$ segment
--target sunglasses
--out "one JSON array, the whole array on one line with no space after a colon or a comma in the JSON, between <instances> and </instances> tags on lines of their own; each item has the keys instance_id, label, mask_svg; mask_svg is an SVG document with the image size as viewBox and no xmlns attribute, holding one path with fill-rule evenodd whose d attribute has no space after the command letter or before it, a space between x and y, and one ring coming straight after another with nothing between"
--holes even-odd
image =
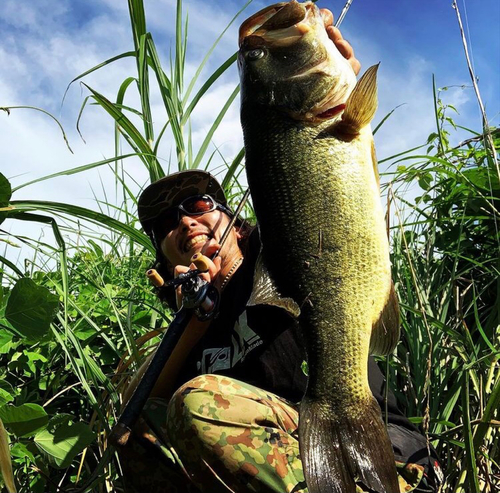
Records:
<instances>
[{"instance_id":1,"label":"sunglasses","mask_svg":"<svg viewBox=\"0 0 500 493\"><path fill-rule=\"evenodd\" d=\"M210 195L195 195L185 199L178 205L169 209L161 216L157 222L157 228L155 228L155 236L158 240L162 239L171 231L177 228L182 215L193 216L199 216L216 210L220 210L230 215L231 213L230 209L217 202Z\"/></svg>"}]
</instances>

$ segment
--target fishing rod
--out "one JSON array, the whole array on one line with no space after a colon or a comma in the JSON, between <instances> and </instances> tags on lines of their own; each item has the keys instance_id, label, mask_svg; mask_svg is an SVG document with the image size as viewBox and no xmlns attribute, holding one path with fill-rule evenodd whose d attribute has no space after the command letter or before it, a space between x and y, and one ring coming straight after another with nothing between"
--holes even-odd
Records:
<instances>
[{"instance_id":1,"label":"fishing rod","mask_svg":"<svg viewBox=\"0 0 500 493\"><path fill-rule=\"evenodd\" d=\"M113 445L121 447L127 444L133 427L137 421L165 365L194 313L200 321L206 321L216 317L219 300L219 294L213 284L201 279L200 274L208 272L209 268L208 258L201 254L197 253L191 259L197 268L181 274L175 278L165 282L155 269L149 269L146 274L153 285L159 289L174 289L180 286L183 297L183 304L174 317L140 381L126 405L117 423L112 430L109 436L109 440ZM219 254L249 196L249 190L247 190L241 200L219 243L219 248L209 260L214 260Z\"/></svg>"},{"instance_id":2,"label":"fishing rod","mask_svg":"<svg viewBox=\"0 0 500 493\"><path fill-rule=\"evenodd\" d=\"M239 215L246 203L249 197L250 193L250 189L247 189L244 194L236 210L235 211L231 220L224 232L219 243L220 247L214 254L211 258L213 260L219 255L222 248L233 227L237 220Z\"/></svg>"},{"instance_id":3,"label":"fishing rod","mask_svg":"<svg viewBox=\"0 0 500 493\"><path fill-rule=\"evenodd\" d=\"M337 29L338 28L344 19L353 1L354 0L347 0L342 10L340 15L334 25ZM312 0L313 3L315 3L319 0Z\"/></svg>"},{"instance_id":4,"label":"fishing rod","mask_svg":"<svg viewBox=\"0 0 500 493\"><path fill-rule=\"evenodd\" d=\"M338 28L344 19L353 1L354 0L347 0L347 1L342 10L340 15L335 23L335 27L337 27Z\"/></svg>"}]
</instances>

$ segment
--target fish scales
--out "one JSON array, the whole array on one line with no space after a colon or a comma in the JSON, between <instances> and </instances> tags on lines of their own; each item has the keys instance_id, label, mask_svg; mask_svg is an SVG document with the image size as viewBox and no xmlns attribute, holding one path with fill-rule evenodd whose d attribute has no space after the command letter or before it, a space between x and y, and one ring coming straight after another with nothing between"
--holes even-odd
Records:
<instances>
[{"instance_id":1,"label":"fish scales","mask_svg":"<svg viewBox=\"0 0 500 493\"><path fill-rule=\"evenodd\" d=\"M241 24L238 61L241 81L241 118L245 142L247 175L261 234L263 262L281 295L294 300L300 307L299 326L306 342L309 376L306 393L300 404L299 443L309 493L354 493L358 479L378 493L397 493L399 489L390 441L381 418L380 408L372 396L368 383L367 366L369 351L385 355L395 347L399 332L399 314L391 278L388 243L380 197L372 136L369 125L376 108L376 67L371 67L357 83L351 68L328 38L320 12L312 2L301 4L293 0L263 9Z\"/></svg>"},{"instance_id":2,"label":"fish scales","mask_svg":"<svg viewBox=\"0 0 500 493\"><path fill-rule=\"evenodd\" d=\"M367 147L362 141L356 146L321 137L324 125L316 127L291 125L281 114L250 106L241 108L244 125L247 173L262 240L264 261L281 294L294 299L302 308L301 323L309 329L304 334L308 341L310 377L308 391L317 396L344 393L346 387L355 387L357 395L368 395L366 364L372 325L387 301L390 285L390 269L387 240L383 226L383 213ZM356 341L348 329L353 326L365 327L356 333ZM374 286L372 279L376 279L380 286Z\"/></svg>"}]
</instances>

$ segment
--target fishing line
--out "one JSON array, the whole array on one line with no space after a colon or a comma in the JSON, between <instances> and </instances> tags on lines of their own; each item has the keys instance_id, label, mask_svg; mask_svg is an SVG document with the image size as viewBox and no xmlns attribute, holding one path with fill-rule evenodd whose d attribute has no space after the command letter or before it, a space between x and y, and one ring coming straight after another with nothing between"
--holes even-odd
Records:
<instances>
[{"instance_id":1,"label":"fishing line","mask_svg":"<svg viewBox=\"0 0 500 493\"><path fill-rule=\"evenodd\" d=\"M484 141L484 148L491 151L491 158L496 169L498 178L500 181L500 166L498 160L497 153L489 125L489 124L478 86L478 80L472 65L471 57L469 55L468 45L464 30L459 8L458 7L457 0L453 0L452 6L456 13L464 50L466 60L476 97L482 117L482 121ZM493 210L493 219L495 227L496 236L498 236L499 228L497 214L498 213L492 201L490 205ZM488 168L487 172L490 186L490 190L493 190L490 173Z\"/></svg>"}]
</instances>

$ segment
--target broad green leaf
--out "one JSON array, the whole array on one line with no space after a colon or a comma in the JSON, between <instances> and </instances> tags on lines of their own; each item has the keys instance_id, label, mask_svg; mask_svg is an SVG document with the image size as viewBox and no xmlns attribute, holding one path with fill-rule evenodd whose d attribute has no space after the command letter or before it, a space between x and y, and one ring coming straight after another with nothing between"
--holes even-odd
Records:
<instances>
[{"instance_id":1,"label":"broad green leaf","mask_svg":"<svg viewBox=\"0 0 500 493\"><path fill-rule=\"evenodd\" d=\"M15 329L30 340L38 340L44 337L48 332L58 306L58 297L53 294L46 288L38 285L28 277L18 280L12 291L7 304L5 316Z\"/></svg>"},{"instance_id":2,"label":"broad green leaf","mask_svg":"<svg viewBox=\"0 0 500 493\"><path fill-rule=\"evenodd\" d=\"M11 186L9 181L1 172L0 175L0 207L2 207L7 206L10 200L12 192Z\"/></svg>"},{"instance_id":3,"label":"broad green leaf","mask_svg":"<svg viewBox=\"0 0 500 493\"><path fill-rule=\"evenodd\" d=\"M58 426L51 427L51 432L48 428L37 433L34 440L38 448L47 455L56 468L65 468L69 466L74 458L95 440L95 434L84 422L73 423L70 421L63 420Z\"/></svg>"},{"instance_id":4,"label":"broad green leaf","mask_svg":"<svg viewBox=\"0 0 500 493\"><path fill-rule=\"evenodd\" d=\"M0 329L0 354L7 354L12 348L16 347L17 343L13 343L12 341L13 337L12 333L2 329Z\"/></svg>"},{"instance_id":5,"label":"broad green leaf","mask_svg":"<svg viewBox=\"0 0 500 493\"><path fill-rule=\"evenodd\" d=\"M481 168L475 168L464 171L463 175L474 185L486 191L499 190L500 188L498 175L492 173L488 173L488 170Z\"/></svg>"},{"instance_id":6,"label":"broad green leaf","mask_svg":"<svg viewBox=\"0 0 500 493\"><path fill-rule=\"evenodd\" d=\"M9 405L2 406L0 409L0 418L3 422L6 428L13 432L18 437L24 437L33 435L42 428L46 426L49 420L48 415L42 407L36 404L30 403L19 405L18 407Z\"/></svg>"},{"instance_id":7,"label":"broad green leaf","mask_svg":"<svg viewBox=\"0 0 500 493\"><path fill-rule=\"evenodd\" d=\"M27 358L28 359L27 364L30 370L33 374L36 372L36 361L42 361L40 362L45 363L49 360L45 357L41 354L33 352L28 351L24 351L24 353ZM39 365L39 366L42 370L43 366L44 365L40 364Z\"/></svg>"},{"instance_id":8,"label":"broad green leaf","mask_svg":"<svg viewBox=\"0 0 500 493\"><path fill-rule=\"evenodd\" d=\"M7 207L9 203L12 193L12 189L9 180L0 172L0 208ZM0 212L0 225L4 221L8 213L6 212Z\"/></svg>"},{"instance_id":9,"label":"broad green leaf","mask_svg":"<svg viewBox=\"0 0 500 493\"><path fill-rule=\"evenodd\" d=\"M432 175L429 173L423 173L419 178L418 182L420 187L424 190L429 190L432 183Z\"/></svg>"},{"instance_id":10,"label":"broad green leaf","mask_svg":"<svg viewBox=\"0 0 500 493\"><path fill-rule=\"evenodd\" d=\"M51 418L47 426L47 431L53 434L54 434L59 427L63 425L67 424L71 422L72 423L74 418L71 414L63 413L61 413Z\"/></svg>"},{"instance_id":11,"label":"broad green leaf","mask_svg":"<svg viewBox=\"0 0 500 493\"><path fill-rule=\"evenodd\" d=\"M32 479L29 485L29 489L30 493L46 493L47 489L47 481L46 477L39 474L35 475L34 479Z\"/></svg>"},{"instance_id":12,"label":"broad green leaf","mask_svg":"<svg viewBox=\"0 0 500 493\"><path fill-rule=\"evenodd\" d=\"M10 393L5 390L1 388L0 389L0 406L2 406L14 400L14 398Z\"/></svg>"},{"instance_id":13,"label":"broad green leaf","mask_svg":"<svg viewBox=\"0 0 500 493\"><path fill-rule=\"evenodd\" d=\"M0 389L13 396L15 396L19 394L19 389L13 387L12 384L5 379L0 379Z\"/></svg>"},{"instance_id":14,"label":"broad green leaf","mask_svg":"<svg viewBox=\"0 0 500 493\"><path fill-rule=\"evenodd\" d=\"M23 443L18 442L13 445L11 449L11 453L12 457L17 458L23 459L28 458L32 462L30 463L35 463L35 459L34 456Z\"/></svg>"}]
</instances>

